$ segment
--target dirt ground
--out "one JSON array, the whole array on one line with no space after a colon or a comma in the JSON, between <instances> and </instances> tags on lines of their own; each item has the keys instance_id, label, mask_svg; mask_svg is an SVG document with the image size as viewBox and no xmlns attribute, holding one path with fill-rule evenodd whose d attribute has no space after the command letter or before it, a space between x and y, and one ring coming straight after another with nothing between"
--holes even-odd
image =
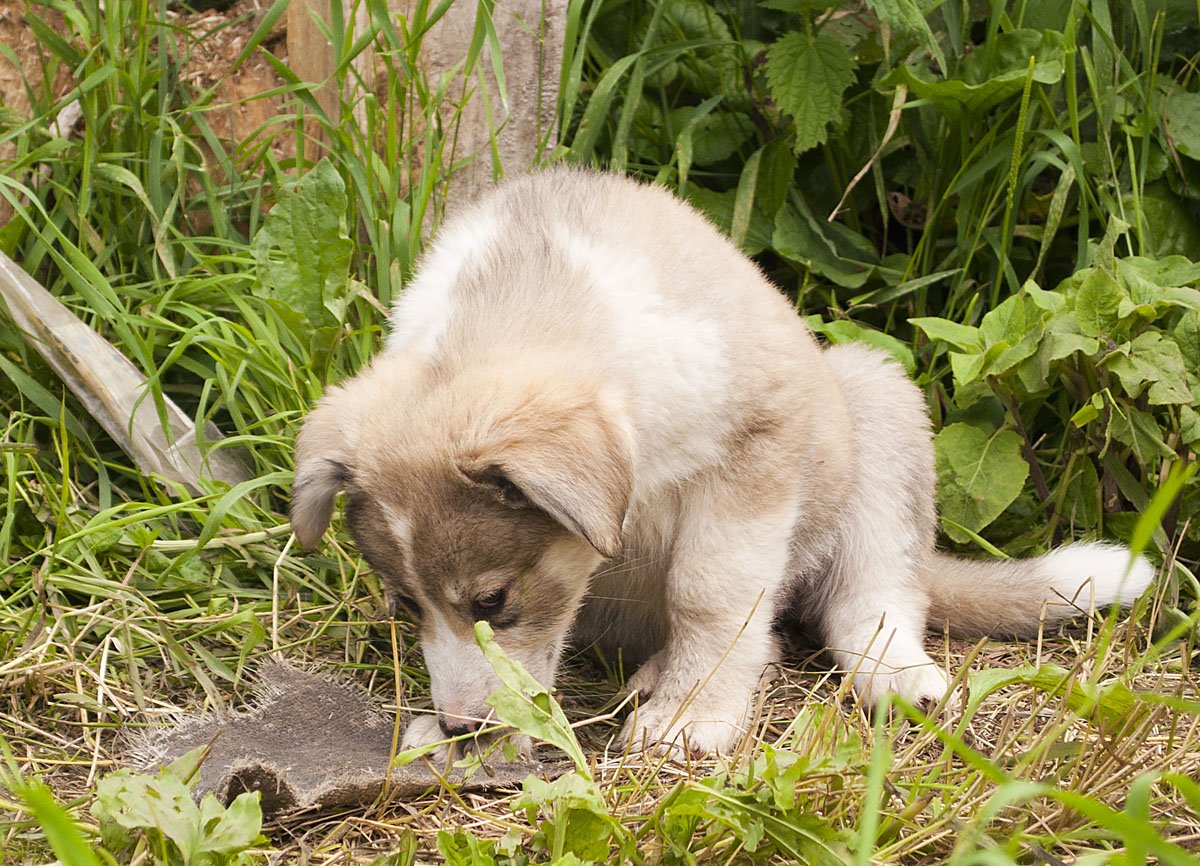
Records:
<instances>
[{"instance_id":1,"label":"dirt ground","mask_svg":"<svg viewBox=\"0 0 1200 866\"><path fill-rule=\"evenodd\" d=\"M255 52L239 67L234 64L270 6L263 0L237 0L226 11L168 12L168 23L179 28L177 48L180 80L191 85L197 94L216 86L207 118L217 136L231 144L251 139L283 111L286 95L262 96L283 83L261 51ZM13 53L0 53L0 132L30 119L32 104L64 97L76 83L70 69L53 62L36 37L30 18L35 15L62 37L80 42L60 13L41 7L35 7L24 0L0 0L0 43ZM282 61L287 61L286 19L283 15L261 45ZM291 136L275 136L273 144L279 157L289 156L282 151L292 146ZM0 171L15 151L13 143L0 143ZM8 204L0 200L0 227L12 216Z\"/></svg>"}]
</instances>

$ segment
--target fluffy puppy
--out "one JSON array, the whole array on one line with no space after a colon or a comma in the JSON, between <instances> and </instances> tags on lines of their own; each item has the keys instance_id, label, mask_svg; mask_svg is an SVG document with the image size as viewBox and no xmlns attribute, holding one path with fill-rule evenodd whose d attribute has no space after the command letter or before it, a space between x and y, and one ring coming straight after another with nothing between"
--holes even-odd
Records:
<instances>
[{"instance_id":1,"label":"fluffy puppy","mask_svg":"<svg viewBox=\"0 0 1200 866\"><path fill-rule=\"evenodd\" d=\"M860 346L821 347L781 293L701 215L660 188L609 175L560 168L510 181L448 221L396 305L386 349L359 376L329 389L298 435L292 521L300 542L311 547L327 528L338 492L345 492L345 517L362 555L379 574L392 600L417 616L437 714L414 722L405 738L409 747L478 729L497 680L472 639L473 622L490 621L500 645L549 687L566 643L596 644L640 667L632 681L644 700L625 730L633 744L685 742L697 754L728 749L740 736L761 671L777 654L774 625L800 619L816 628L865 701L890 690L914 702L940 699L948 681L922 647L927 623L973 634L1022 635L1091 607L1133 601L1152 581L1152 568L1120 547L1080 543L1028 561L972 562L936 553L935 476L930 426L922 394L886 356Z\"/></svg>"}]
</instances>

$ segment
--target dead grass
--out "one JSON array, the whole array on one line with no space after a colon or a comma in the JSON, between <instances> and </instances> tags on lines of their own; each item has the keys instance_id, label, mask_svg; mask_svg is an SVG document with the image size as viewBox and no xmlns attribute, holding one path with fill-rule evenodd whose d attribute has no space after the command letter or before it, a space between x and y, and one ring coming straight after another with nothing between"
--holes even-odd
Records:
<instances>
[{"instance_id":1,"label":"dead grass","mask_svg":"<svg viewBox=\"0 0 1200 866\"><path fill-rule=\"evenodd\" d=\"M932 638L935 659L978 684L978 672L1058 667L1068 672L1065 690L1123 682L1137 696L1136 711L1122 715L1068 708L1068 697L1041 684L1017 683L1000 687L968 718L953 704L935 722L921 723L896 710L877 719L846 697L845 683L816 654L795 657L764 681L760 708L749 736L729 760L681 763L650 755L622 752L611 742L621 723L607 712L621 700L620 686L587 658L570 662L559 691L573 721L600 718L578 728L610 814L635 835L646 860L672 859L653 821L672 795L720 772L719 790L741 795L763 790L761 780L746 775L768 748L813 759L815 767L795 780L794 795L849 838L860 824L869 795L872 746L879 744L887 754L876 817L880 828L871 862L943 863L965 842L984 848L1018 838L1020 853L1049 864L1120 846L1118 837L1062 802L1035 795L992 809L1000 785L1026 781L1068 790L1120 812L1134 779L1152 772L1200 778L1200 689L1185 642L1148 652L1149 636L1140 624L1126 619L1113 627L1099 619L1026 643L978 643ZM43 588L44 604L25 609L37 621L0 666L0 724L25 773L42 776L62 801L86 804L95 779L117 763L121 730L167 713L238 701L247 665L277 642L286 655L339 670L390 703L395 665L416 704L425 684L416 654L393 660L385 628L372 620L371 582L340 547L336 564L345 584L322 599L312 592L312 561L289 556L282 569L300 579L282 583L276 604L262 594L230 597L222 608L185 617L157 612L137 599L138 559L118 590L88 606L68 607ZM464 831L477 839L529 845L537 831L511 794L468 794L442 788L421 798L337 812L297 814L269 824L273 862L364 864L414 841L421 859L437 858L439 831ZM1165 839L1189 850L1200 840L1200 816L1177 788L1158 782L1149 819ZM18 806L8 802L0 826L4 851L22 851L37 838ZM704 862L759 860L732 831L692 853ZM238 550L261 563L279 557L275 542L259 541ZM250 652L239 652L247 635L258 636ZM836 754L841 759L823 768L817 760ZM411 646L411 628L401 628L405 646Z\"/></svg>"}]
</instances>

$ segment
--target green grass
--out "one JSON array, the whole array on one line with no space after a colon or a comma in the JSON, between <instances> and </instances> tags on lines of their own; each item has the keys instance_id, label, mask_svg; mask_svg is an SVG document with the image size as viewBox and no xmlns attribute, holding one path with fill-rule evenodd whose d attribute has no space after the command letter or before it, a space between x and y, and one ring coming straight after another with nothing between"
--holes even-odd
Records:
<instances>
[{"instance_id":1,"label":"green grass","mask_svg":"<svg viewBox=\"0 0 1200 866\"><path fill-rule=\"evenodd\" d=\"M763 691L762 710L740 750L727 761L683 764L608 751L621 684L586 658L570 662L559 697L586 754L595 788L580 776L520 795L468 796L446 789L412 802L287 819L264 828L271 847L287 861L371 863L377 856L470 863L561 859L677 862L1189 863L1200 842L1200 691L1195 674L1197 481L1176 473L1183 504L1155 492L1176 466L1195 465L1187 403L1156 403L1114 357L1148 333L1179 341L1186 376L1196 377L1185 300L1198 282L1182 264L1141 311L1105 325L1116 350L1056 358L1042 383L995 363L971 380L951 357L973 353L907 321L933 317L978 330L982 355L1010 336L983 318L1034 280L1081 309L1070 275L1091 268L1129 296L1131 256L1190 255L1199 174L1168 115L1184 94L1194 94L1196 12L1177 4L1065 3L1057 20L1036 3L1004 3L975 18L945 3L927 18L949 73L961 75L980 33L1043 29L1064 33L1061 77L1046 83L1026 75L1027 57L991 58L1018 71L1008 98L957 119L914 82L891 127L898 68L931 52L920 26L895 24L886 43L872 15L834 4L833 14L669 1L570 4L559 156L652 176L679 189L734 232L829 339L876 339L909 360L939 422L1019 435L1030 470L1016 497L950 541L968 550L976 537L1016 554L1084 533L1136 537L1164 562L1156 589L1127 620L1095 618L1029 643L972 645L934 636L934 655L970 686L971 701L931 720L902 705L867 714L819 658L795 657ZM465 97L420 67L418 33L442 8L422 3L405 23L366 3L386 83L366 100L367 130L353 122L350 103L328 118L303 82L276 63L289 110L244 142L222 142L211 120L232 107L177 74L202 43L179 39L162 6L140 0L57 4L67 15L66 39L40 28L44 68L24 69L36 98L32 116L1 130L0 194L17 216L0 230L0 246L151 377L150 400L167 394L198 420L213 420L250 461L255 482L190 497L143 476L0 316L0 735L12 756L0 784L0 860L88 862L67 852L78 834L96 845L95 787L119 755L122 733L181 708L225 707L244 695L254 661L273 649L344 672L389 701L394 680L418 702L429 690L408 623L394 652L378 581L359 560L339 523L317 553L298 551L285 524L294 430L326 384L356 372L378 347L386 317L444 204L447 178L463 158L442 108ZM852 50L852 76L822 144L793 152L821 118L795 118L775 99L759 53L788 35L835 27ZM325 153L328 234L346 237L344 263L287 265L269 230L297 196L288 183L314 167L294 155ZM336 303L297 320L279 301L316 277ZM49 122L70 99L83 110L81 133L65 141L48 134ZM1135 410L1148 418L1167 453L1124 431L1115 420ZM360 44L338 37L338 91L344 93ZM926 212L901 224L887 202L898 190ZM274 4L241 55L251 57L285 7ZM832 225L825 221L861 167L870 166ZM63 69L73 89L55 101L42 88ZM485 38L463 51L476 65L494 62ZM49 784L55 804L12 775ZM143 841L147 862L169 859Z\"/></svg>"}]
</instances>

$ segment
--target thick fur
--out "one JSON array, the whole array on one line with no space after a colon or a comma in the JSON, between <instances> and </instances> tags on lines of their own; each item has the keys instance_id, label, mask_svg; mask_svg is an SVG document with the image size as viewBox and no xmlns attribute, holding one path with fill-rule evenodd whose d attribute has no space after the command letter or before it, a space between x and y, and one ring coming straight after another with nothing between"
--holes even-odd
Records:
<instances>
[{"instance_id":1,"label":"thick fur","mask_svg":"<svg viewBox=\"0 0 1200 866\"><path fill-rule=\"evenodd\" d=\"M915 702L940 698L948 681L922 647L926 626L1018 636L1082 611L1135 599L1152 580L1152 568L1120 547L1078 544L1030 561L976 563L936 553L933 451L923 395L887 357L861 346L821 347L779 291L701 216L663 190L614 176L557 169L510 182L449 221L396 306L388 347L361 375L328 391L298 439L292 523L301 542L312 546L326 530L337 493L345 489L351 534L394 598L417 610L441 731L432 719L409 729L409 746L474 729L497 682L472 640L472 621L488 618L502 647L550 685L565 644L598 644L640 668L631 683L646 697L625 730L634 744L685 742L696 753L727 749L741 732L760 673L776 654L774 626L795 620L813 624L866 700L892 690Z\"/></svg>"}]
</instances>

